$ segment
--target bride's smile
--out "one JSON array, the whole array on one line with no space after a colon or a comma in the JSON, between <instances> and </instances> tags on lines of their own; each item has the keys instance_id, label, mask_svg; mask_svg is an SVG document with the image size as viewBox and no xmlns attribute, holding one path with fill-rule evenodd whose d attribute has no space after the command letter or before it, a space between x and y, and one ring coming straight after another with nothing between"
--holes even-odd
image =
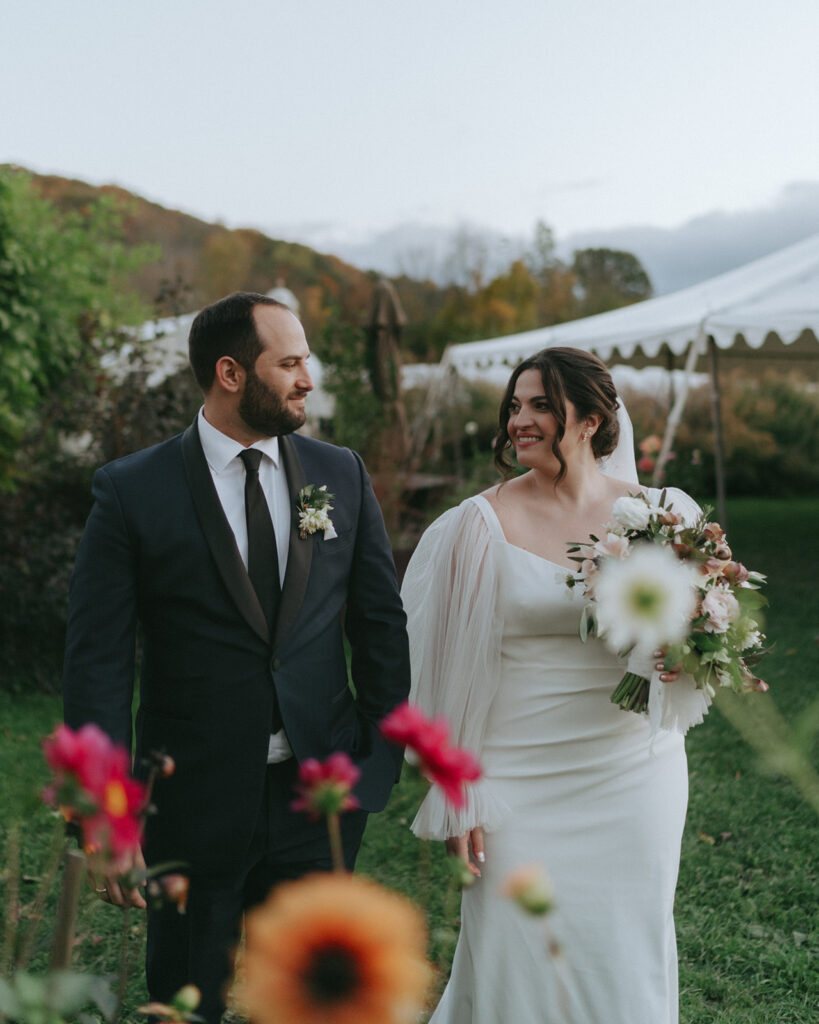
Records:
<instances>
[{"instance_id":1,"label":"bride's smile","mask_svg":"<svg viewBox=\"0 0 819 1024\"><path fill-rule=\"evenodd\" d=\"M529 468L541 464L544 460L551 464L556 462L552 446L560 431L559 421L552 411L549 400L543 392L543 380L539 371L534 368L521 373L516 383L514 394L508 405L509 415L507 430L519 462ZM561 453L564 458L570 457L580 443L584 426L578 419L574 405L566 399L566 421L563 436L559 442Z\"/></svg>"}]
</instances>

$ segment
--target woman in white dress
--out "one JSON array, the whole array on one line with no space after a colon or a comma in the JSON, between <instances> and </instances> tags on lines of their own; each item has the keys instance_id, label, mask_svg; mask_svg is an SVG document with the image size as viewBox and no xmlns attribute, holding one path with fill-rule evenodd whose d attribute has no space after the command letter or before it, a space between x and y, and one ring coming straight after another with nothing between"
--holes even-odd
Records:
<instances>
[{"instance_id":1,"label":"woman in white dress","mask_svg":"<svg viewBox=\"0 0 819 1024\"><path fill-rule=\"evenodd\" d=\"M433 786L412 826L419 837L445 840L450 852L462 856L478 879L463 893L461 929L449 983L430 1024L675 1024L679 1018L673 904L687 796L687 768L682 734L673 727L675 701L693 697L693 681L655 665L649 716L622 711L608 700L624 668L599 640L580 641L578 630L583 600L566 586L568 543L602 533L616 498L638 490L630 435L619 444L618 399L608 371L596 357L576 349L554 348L539 353L515 369L502 404L494 461L511 476L510 452L526 471L445 513L425 533L407 571L402 593L409 620L414 699L426 712L448 718L455 741L479 755L484 778L467 788L465 807L455 810ZM541 863L553 882L555 909L546 921L526 916L501 890L514 868ZM674 508L687 519L697 516L697 505L680 491L668 491ZM615 454L626 468L612 477L601 472L601 461Z\"/></svg>"}]
</instances>

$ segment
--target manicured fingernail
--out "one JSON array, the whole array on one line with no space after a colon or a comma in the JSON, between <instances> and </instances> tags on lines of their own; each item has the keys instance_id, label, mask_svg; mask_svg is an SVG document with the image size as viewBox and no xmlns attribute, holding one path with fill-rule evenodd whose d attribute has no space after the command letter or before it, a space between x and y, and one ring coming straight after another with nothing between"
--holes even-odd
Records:
<instances>
[{"instance_id":1,"label":"manicured fingernail","mask_svg":"<svg viewBox=\"0 0 819 1024\"><path fill-rule=\"evenodd\" d=\"M659 662L655 663L655 668L657 671L661 671L664 667L664 663L662 662Z\"/></svg>"},{"instance_id":2,"label":"manicured fingernail","mask_svg":"<svg viewBox=\"0 0 819 1024\"><path fill-rule=\"evenodd\" d=\"M477 860L481 863L485 863L485 855L483 851L476 853Z\"/></svg>"}]
</instances>

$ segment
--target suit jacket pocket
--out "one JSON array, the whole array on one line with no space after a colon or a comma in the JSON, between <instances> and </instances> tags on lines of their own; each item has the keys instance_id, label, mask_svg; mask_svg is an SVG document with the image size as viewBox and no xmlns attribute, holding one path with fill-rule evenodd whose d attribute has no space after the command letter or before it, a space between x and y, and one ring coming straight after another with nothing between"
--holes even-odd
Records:
<instances>
[{"instance_id":1,"label":"suit jacket pocket","mask_svg":"<svg viewBox=\"0 0 819 1024\"><path fill-rule=\"evenodd\" d=\"M351 528L347 530L339 532L335 538L326 541L321 535L315 542L314 553L323 557L328 557L339 552L347 550L354 542L356 537L356 533L355 529Z\"/></svg>"}]
</instances>

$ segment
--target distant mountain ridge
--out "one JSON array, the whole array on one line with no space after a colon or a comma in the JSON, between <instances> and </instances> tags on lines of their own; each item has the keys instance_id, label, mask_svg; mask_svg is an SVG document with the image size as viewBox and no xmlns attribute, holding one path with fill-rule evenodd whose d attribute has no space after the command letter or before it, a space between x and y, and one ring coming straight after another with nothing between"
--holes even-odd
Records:
<instances>
[{"instance_id":1,"label":"distant mountain ridge","mask_svg":"<svg viewBox=\"0 0 819 1024\"><path fill-rule=\"evenodd\" d=\"M556 238L556 255L571 264L575 249L608 248L632 252L645 268L658 295L679 290L819 233L819 181L790 183L766 205L733 211L711 211L671 228L636 224L615 228L583 231ZM476 243L482 241L486 249L488 277L502 271L531 246L531 240L515 234L506 234L478 225L462 225L454 228L409 222L363 236L357 231L354 236L335 225L297 224L281 226L288 237L298 237L318 248L328 249L355 266L372 267L391 276L406 274L419 280L427 277L442 286L453 280L453 267L448 265L457 233L466 231Z\"/></svg>"},{"instance_id":2,"label":"distant mountain ridge","mask_svg":"<svg viewBox=\"0 0 819 1024\"><path fill-rule=\"evenodd\" d=\"M268 292L281 278L300 300L302 317L309 332L319 330L325 321L328 306L343 310L356 322L368 307L374 277L334 256L320 253L302 244L273 239L252 228L231 229L161 205L114 185L95 186L79 180L28 172L37 190L61 211L80 211L104 195L113 197L122 212L125 242L130 245L155 244L162 250L159 259L141 269L131 282L140 295L162 316L192 311L236 289Z\"/></svg>"}]
</instances>

